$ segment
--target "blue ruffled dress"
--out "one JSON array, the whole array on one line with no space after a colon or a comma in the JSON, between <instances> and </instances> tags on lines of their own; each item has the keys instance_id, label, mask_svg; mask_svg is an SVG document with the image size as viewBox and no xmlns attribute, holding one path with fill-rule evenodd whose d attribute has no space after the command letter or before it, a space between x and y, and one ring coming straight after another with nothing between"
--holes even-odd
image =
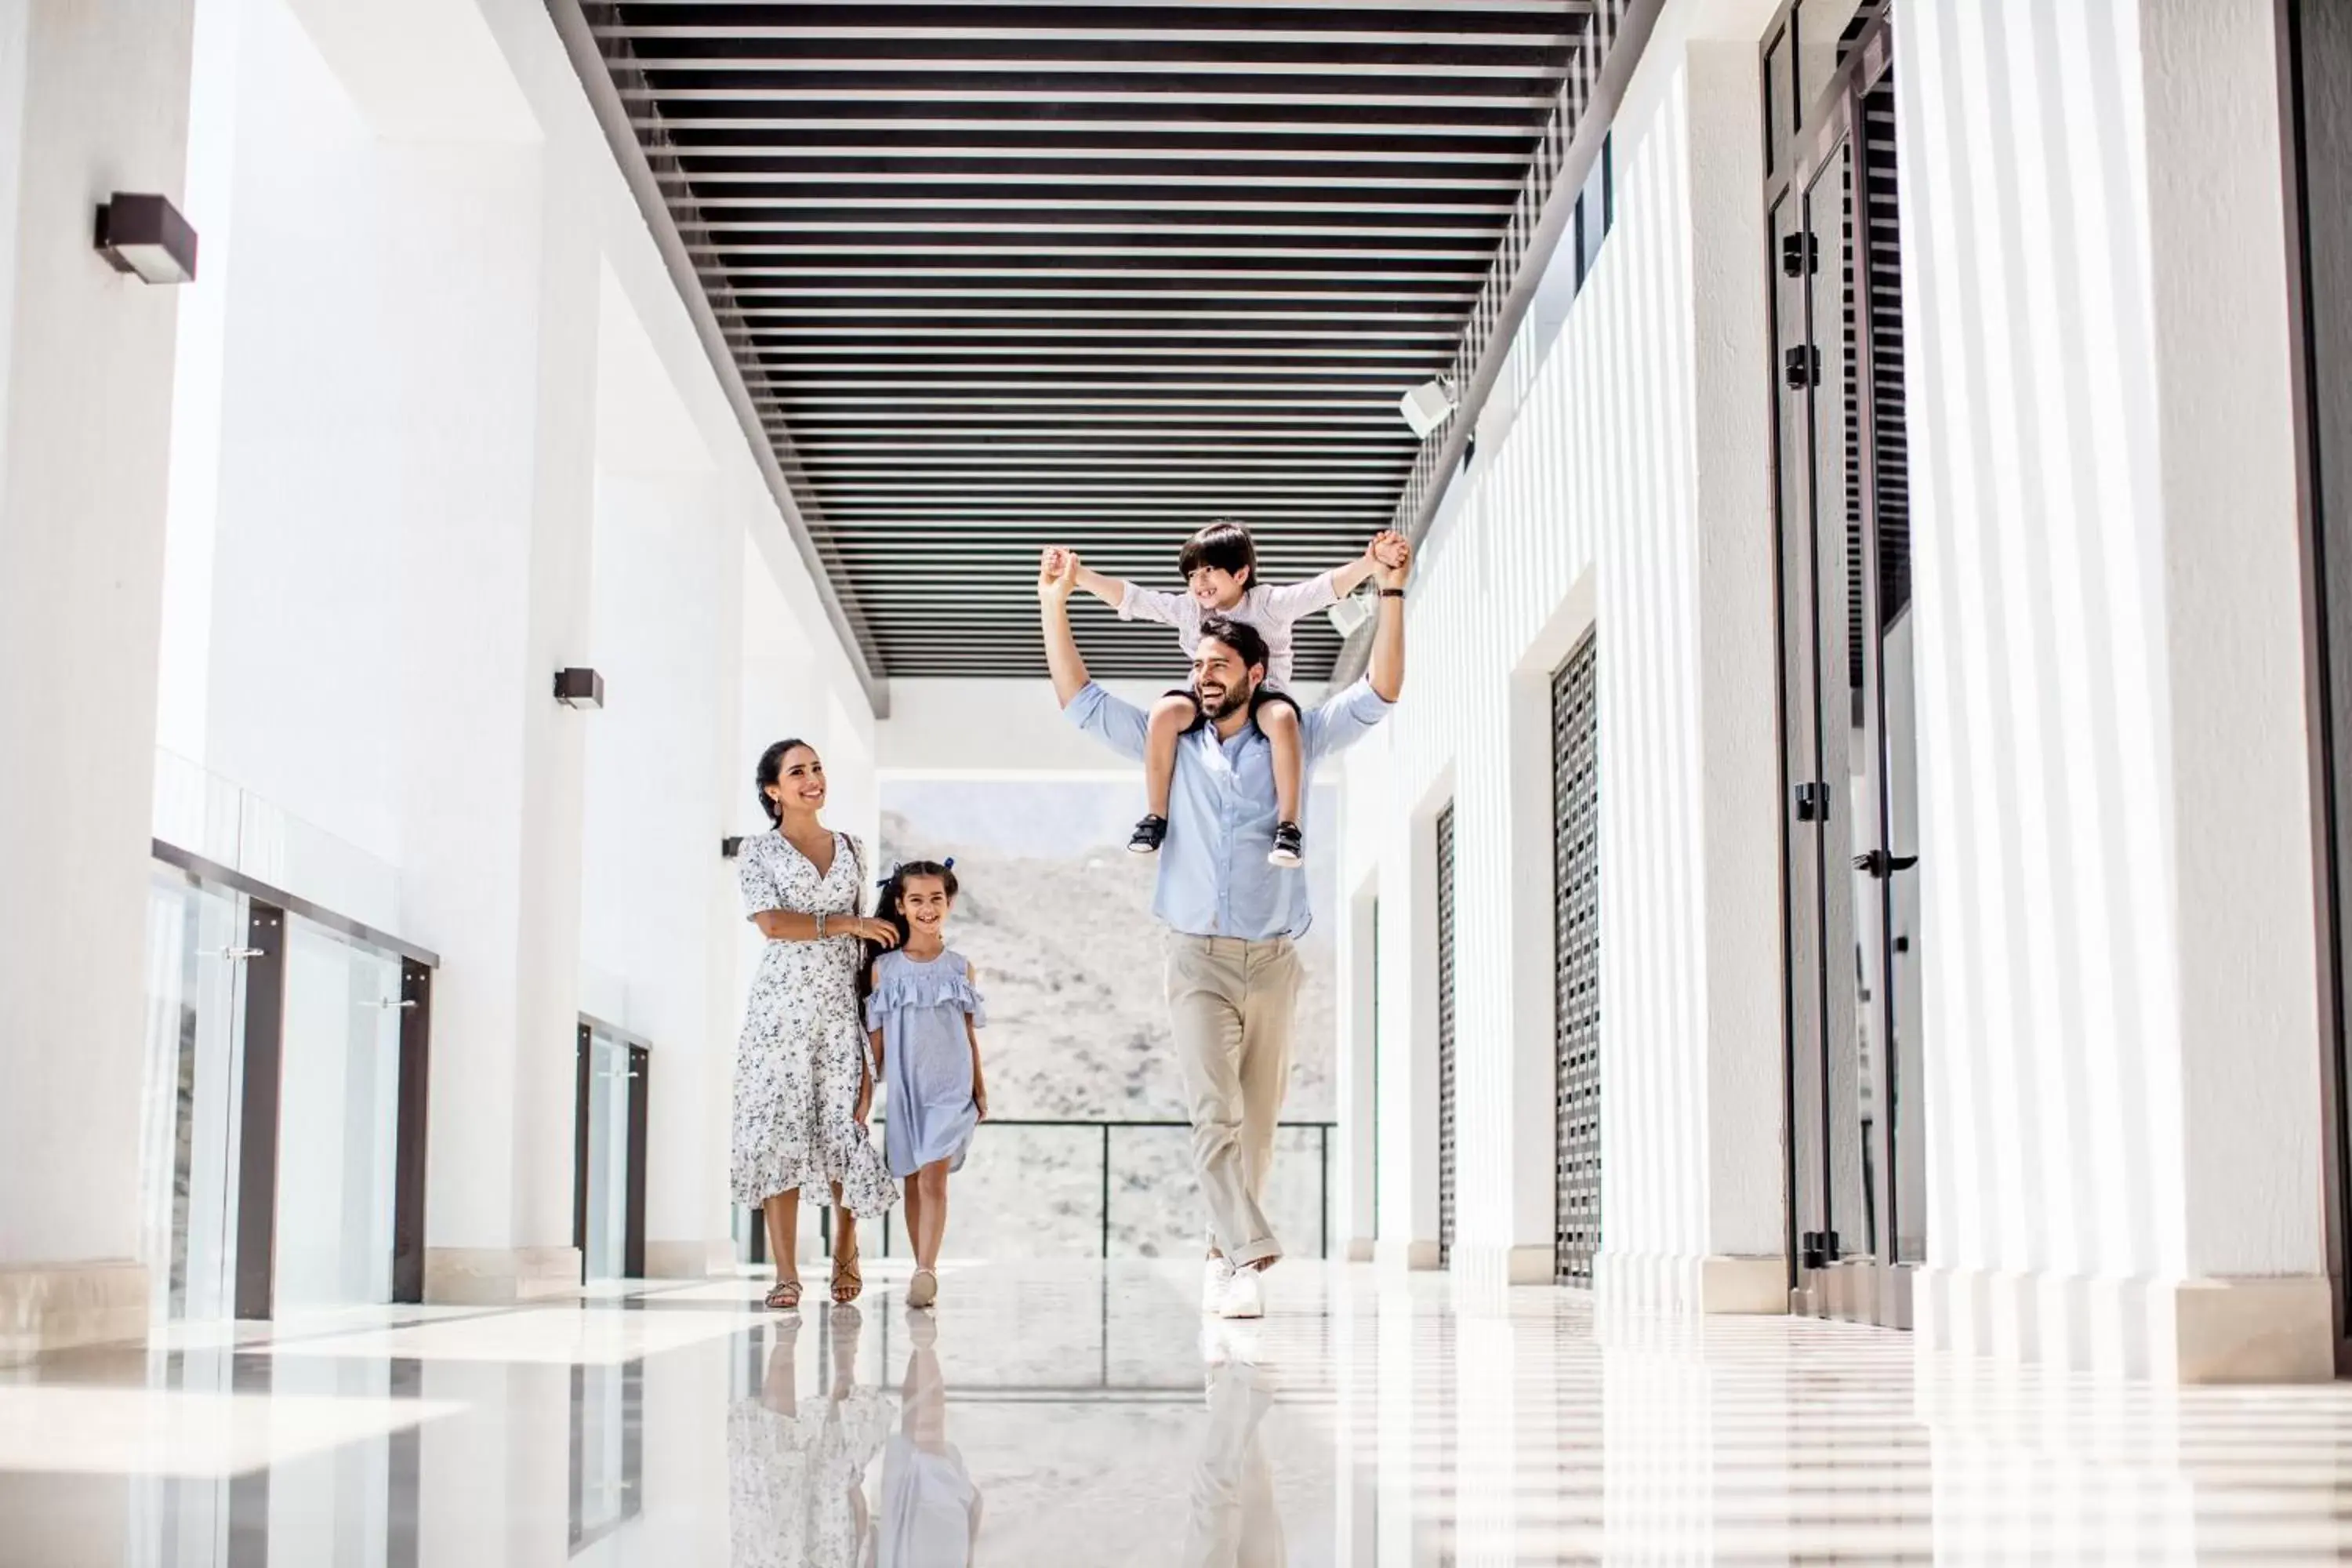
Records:
<instances>
[{"instance_id":1,"label":"blue ruffled dress","mask_svg":"<svg viewBox=\"0 0 2352 1568\"><path fill-rule=\"evenodd\" d=\"M883 1033L887 1104L885 1109L886 1154L891 1173L901 1181L923 1167L945 1159L960 1170L979 1117L974 1100L971 1050L964 1022L968 1016L975 1026L985 1026L984 1005L964 958L950 950L929 961L916 961L897 951L885 952L876 962L873 990L866 1002L866 1026Z\"/></svg>"}]
</instances>

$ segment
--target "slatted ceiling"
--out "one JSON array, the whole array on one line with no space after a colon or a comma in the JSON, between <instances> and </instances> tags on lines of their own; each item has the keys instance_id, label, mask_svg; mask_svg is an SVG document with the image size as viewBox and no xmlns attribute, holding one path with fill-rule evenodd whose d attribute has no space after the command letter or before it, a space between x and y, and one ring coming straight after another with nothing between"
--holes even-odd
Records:
<instances>
[{"instance_id":1,"label":"slatted ceiling","mask_svg":"<svg viewBox=\"0 0 2352 1568\"><path fill-rule=\"evenodd\" d=\"M1448 365L1592 8L1591 0L1384 0L788 4L769 0L625 0L587 7L614 82L861 641L890 676L1041 673L1033 582L1038 549L1067 542L1100 570L1172 589L1177 545L1208 517L1231 512L1251 522L1268 580L1301 577L1349 561L1391 516L1418 450L1396 398ZM1088 599L1076 613L1081 646L1105 676L1170 677L1181 664L1165 628L1123 626ZM1297 628L1301 677L1327 674L1339 641L1320 616Z\"/></svg>"}]
</instances>

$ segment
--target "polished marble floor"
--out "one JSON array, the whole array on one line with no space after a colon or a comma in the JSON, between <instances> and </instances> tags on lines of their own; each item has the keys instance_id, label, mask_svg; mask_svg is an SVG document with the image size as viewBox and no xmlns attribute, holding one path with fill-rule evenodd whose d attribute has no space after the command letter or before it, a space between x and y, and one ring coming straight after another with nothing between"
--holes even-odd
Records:
<instances>
[{"instance_id":1,"label":"polished marble floor","mask_svg":"<svg viewBox=\"0 0 2352 1568\"><path fill-rule=\"evenodd\" d=\"M949 1270L936 1319L909 1318L885 1264L858 1310L762 1312L754 1281L616 1290L531 1310L382 1309L213 1334L182 1331L143 1355L92 1352L0 1375L0 1563L53 1565L764 1564L915 1568L954 1563L1418 1568L1422 1564L1593 1562L2316 1562L2352 1556L2352 1387L2162 1392L1917 1355L1907 1335L1792 1320L1601 1320L1580 1296L1534 1289L1462 1297L1444 1279L1294 1264L1276 1272L1268 1319L1250 1330L1202 1330L1189 1268L1145 1264L971 1265Z\"/></svg>"}]
</instances>

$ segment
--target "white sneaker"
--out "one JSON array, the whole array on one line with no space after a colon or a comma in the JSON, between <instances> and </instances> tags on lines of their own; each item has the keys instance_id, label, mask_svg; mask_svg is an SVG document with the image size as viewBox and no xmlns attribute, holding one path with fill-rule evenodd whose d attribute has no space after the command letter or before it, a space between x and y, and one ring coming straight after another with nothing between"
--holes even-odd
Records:
<instances>
[{"instance_id":1,"label":"white sneaker","mask_svg":"<svg viewBox=\"0 0 2352 1568\"><path fill-rule=\"evenodd\" d=\"M1220 1311L1227 1288L1234 1274L1234 1267L1222 1254L1211 1256L1206 1261L1203 1274L1202 1309L1202 1313L1216 1313Z\"/></svg>"},{"instance_id":2,"label":"white sneaker","mask_svg":"<svg viewBox=\"0 0 2352 1568\"><path fill-rule=\"evenodd\" d=\"M1264 1317L1264 1296L1261 1279L1262 1270L1251 1267L1235 1269L1226 1286L1217 1308L1218 1317L1226 1320L1255 1320Z\"/></svg>"}]
</instances>

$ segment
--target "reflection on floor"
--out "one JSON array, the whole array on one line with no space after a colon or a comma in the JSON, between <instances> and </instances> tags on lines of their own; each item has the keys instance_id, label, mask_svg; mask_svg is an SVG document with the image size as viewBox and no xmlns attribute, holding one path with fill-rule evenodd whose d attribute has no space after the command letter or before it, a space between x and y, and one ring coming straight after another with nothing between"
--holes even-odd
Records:
<instances>
[{"instance_id":1,"label":"reflection on floor","mask_svg":"<svg viewBox=\"0 0 2352 1568\"><path fill-rule=\"evenodd\" d=\"M1782 1319L1596 1321L1583 1297L1538 1289L1458 1299L1447 1281L1293 1264L1276 1272L1269 1318L1246 1331L1202 1331L1191 1269L1142 1264L970 1266L950 1270L935 1320L908 1315L884 1267L860 1310L764 1313L755 1282L662 1287L515 1311L394 1309L175 1342L142 1356L93 1352L0 1375L0 1564L854 1564L1379 1565L1642 1559L2313 1560L2352 1550L2352 1387L2168 1392L2109 1386L1920 1355L1907 1335Z\"/></svg>"}]
</instances>

